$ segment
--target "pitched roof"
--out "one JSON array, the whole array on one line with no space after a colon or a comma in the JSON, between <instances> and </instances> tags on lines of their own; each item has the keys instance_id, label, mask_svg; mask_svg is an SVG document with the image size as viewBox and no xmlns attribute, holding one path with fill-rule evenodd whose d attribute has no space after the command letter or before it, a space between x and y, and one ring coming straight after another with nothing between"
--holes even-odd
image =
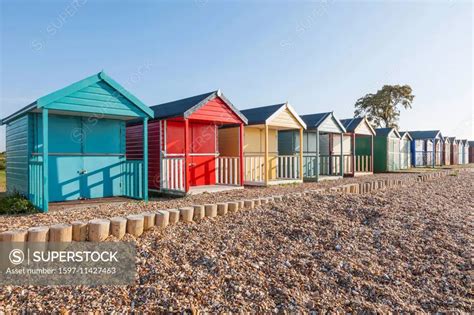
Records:
<instances>
[{"instance_id":1,"label":"pitched roof","mask_svg":"<svg viewBox=\"0 0 474 315\"><path fill-rule=\"evenodd\" d=\"M449 137L450 142L452 143L457 139L455 137Z\"/></svg>"},{"instance_id":2,"label":"pitched roof","mask_svg":"<svg viewBox=\"0 0 474 315\"><path fill-rule=\"evenodd\" d=\"M363 117L353 117L355 118L342 119L340 120L341 124L345 127L347 131L353 132L357 127L363 120Z\"/></svg>"},{"instance_id":3,"label":"pitched roof","mask_svg":"<svg viewBox=\"0 0 474 315\"><path fill-rule=\"evenodd\" d=\"M306 124L311 127L318 127L325 119L331 115L331 112L327 112L323 113L319 113L303 115L301 117Z\"/></svg>"},{"instance_id":4,"label":"pitched roof","mask_svg":"<svg viewBox=\"0 0 474 315\"><path fill-rule=\"evenodd\" d=\"M405 131L402 132L401 130L399 133L400 134L400 138L403 138L405 135L408 136L412 141L413 139L409 132Z\"/></svg>"},{"instance_id":5,"label":"pitched roof","mask_svg":"<svg viewBox=\"0 0 474 315\"><path fill-rule=\"evenodd\" d=\"M268 123L277 115L282 111L286 109L290 111L290 112L302 127L306 129L306 125L305 123L288 102L284 103L278 104L242 110L242 114L243 114L247 117L249 125L256 125Z\"/></svg>"},{"instance_id":6,"label":"pitched roof","mask_svg":"<svg viewBox=\"0 0 474 315\"><path fill-rule=\"evenodd\" d=\"M341 119L340 121L341 123L348 132L354 132L360 124L364 122L365 121L367 121L367 124L372 132L375 134L375 130L374 129L367 120L366 117L356 117L352 118L346 119Z\"/></svg>"},{"instance_id":7,"label":"pitched roof","mask_svg":"<svg viewBox=\"0 0 474 315\"><path fill-rule=\"evenodd\" d=\"M203 106L208 102L213 99L217 97L221 98L232 111L245 123L247 123L247 118L224 96L220 90L210 92L190 97L173 101L152 106L151 108L156 116L153 117L161 119L173 117L187 117Z\"/></svg>"},{"instance_id":8,"label":"pitched roof","mask_svg":"<svg viewBox=\"0 0 474 315\"><path fill-rule=\"evenodd\" d=\"M321 126L321 125L326 119L330 117L334 119L339 128L340 128L341 132L346 132L346 130L344 126L335 116L333 112L326 112L324 113L319 113L303 115L301 117L304 122L305 122L309 129L315 129Z\"/></svg>"},{"instance_id":9,"label":"pitched roof","mask_svg":"<svg viewBox=\"0 0 474 315\"><path fill-rule=\"evenodd\" d=\"M394 128L375 128L376 136L383 136L387 137L393 130L397 136L400 137L401 137L399 132Z\"/></svg>"},{"instance_id":10,"label":"pitched roof","mask_svg":"<svg viewBox=\"0 0 474 315\"><path fill-rule=\"evenodd\" d=\"M248 124L251 125L260 124L264 124L268 118L269 118L277 111L283 106L287 103L280 103L282 104L268 105L270 106L259 107L247 109L241 111L244 116L248 118Z\"/></svg>"},{"instance_id":11,"label":"pitched roof","mask_svg":"<svg viewBox=\"0 0 474 315\"><path fill-rule=\"evenodd\" d=\"M474 147L474 141L468 141L469 145L470 146Z\"/></svg>"},{"instance_id":12,"label":"pitched roof","mask_svg":"<svg viewBox=\"0 0 474 315\"><path fill-rule=\"evenodd\" d=\"M8 122L32 110L41 108L60 99L65 96L69 95L97 82L101 81L105 82L118 92L135 106L148 116L152 118L153 117L153 113L150 108L129 92L118 83L106 74L106 73L102 71L98 73L76 82L72 84L42 97L12 114L6 117L0 121L0 125Z\"/></svg>"},{"instance_id":13,"label":"pitched roof","mask_svg":"<svg viewBox=\"0 0 474 315\"><path fill-rule=\"evenodd\" d=\"M449 143L451 143L450 137L443 137L443 141Z\"/></svg>"},{"instance_id":14,"label":"pitched roof","mask_svg":"<svg viewBox=\"0 0 474 315\"><path fill-rule=\"evenodd\" d=\"M408 131L411 135L413 139L430 139L437 138L438 136L442 137L441 132L438 130L431 130L427 131Z\"/></svg>"}]
</instances>

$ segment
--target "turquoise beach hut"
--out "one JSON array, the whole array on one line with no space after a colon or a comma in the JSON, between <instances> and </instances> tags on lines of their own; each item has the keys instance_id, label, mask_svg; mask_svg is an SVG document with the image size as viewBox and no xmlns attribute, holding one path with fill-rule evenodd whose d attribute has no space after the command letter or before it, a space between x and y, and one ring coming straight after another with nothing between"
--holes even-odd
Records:
<instances>
[{"instance_id":1,"label":"turquoise beach hut","mask_svg":"<svg viewBox=\"0 0 474 315\"><path fill-rule=\"evenodd\" d=\"M48 203L75 200L119 196L147 200L147 176L143 176L147 171L147 143L145 140L141 148L144 153L142 160L128 160L126 156L125 125L126 121L139 120L143 121L143 139L147 139L147 120L153 117L153 111L103 72L101 72L40 98L29 105L1 120L1 124L6 126L6 169L7 193L18 193L27 197L35 206L43 211L48 211Z\"/></svg>"}]
</instances>

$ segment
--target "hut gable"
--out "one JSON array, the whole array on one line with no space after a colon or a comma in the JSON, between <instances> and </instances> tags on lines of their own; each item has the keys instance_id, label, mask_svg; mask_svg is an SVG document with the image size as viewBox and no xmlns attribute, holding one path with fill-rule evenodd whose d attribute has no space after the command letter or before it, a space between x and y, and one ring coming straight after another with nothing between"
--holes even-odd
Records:
<instances>
[{"instance_id":1,"label":"hut gable","mask_svg":"<svg viewBox=\"0 0 474 315\"><path fill-rule=\"evenodd\" d=\"M346 131L361 135L375 135L375 131L366 118L367 117L357 117L353 118L339 120L346 129Z\"/></svg>"},{"instance_id":2,"label":"hut gable","mask_svg":"<svg viewBox=\"0 0 474 315\"><path fill-rule=\"evenodd\" d=\"M328 116L320 125L320 130L323 130L329 132L333 132L337 133L341 132L339 127L334 117Z\"/></svg>"},{"instance_id":3,"label":"hut gable","mask_svg":"<svg viewBox=\"0 0 474 315\"><path fill-rule=\"evenodd\" d=\"M153 113L147 106L107 75L103 71L40 98L36 101L13 114L3 119L1 123L4 124L32 111L40 111L42 107L49 109L51 114L63 114L74 111L77 116L79 113L92 114L100 118L109 118L118 117L130 119L141 117L153 117Z\"/></svg>"},{"instance_id":4,"label":"hut gable","mask_svg":"<svg viewBox=\"0 0 474 315\"><path fill-rule=\"evenodd\" d=\"M375 133L374 129L370 125L366 119L363 119L361 123L359 124L355 130L356 135L357 134L370 135L375 135Z\"/></svg>"},{"instance_id":5,"label":"hut gable","mask_svg":"<svg viewBox=\"0 0 474 315\"><path fill-rule=\"evenodd\" d=\"M50 109L86 112L97 112L98 108L105 114L139 117L142 111L133 105L134 104L104 81L98 81L77 91L53 101L44 106L45 107Z\"/></svg>"},{"instance_id":6,"label":"hut gable","mask_svg":"<svg viewBox=\"0 0 474 315\"><path fill-rule=\"evenodd\" d=\"M272 126L283 127L293 129L298 129L302 126L296 117L288 108L283 108L285 109L280 111L274 116L270 117L268 124Z\"/></svg>"},{"instance_id":7,"label":"hut gable","mask_svg":"<svg viewBox=\"0 0 474 315\"><path fill-rule=\"evenodd\" d=\"M99 113L105 116L113 115L135 117L143 117L145 112L148 116L153 117L153 113L149 108L103 72L97 74L73 84L69 86L38 99L38 107L44 107L52 110L81 112L90 113Z\"/></svg>"},{"instance_id":8,"label":"hut gable","mask_svg":"<svg viewBox=\"0 0 474 315\"><path fill-rule=\"evenodd\" d=\"M216 97L209 100L203 105L190 114L188 118L192 119L201 120L208 120L225 123L240 123L242 120L236 113L221 97Z\"/></svg>"}]
</instances>

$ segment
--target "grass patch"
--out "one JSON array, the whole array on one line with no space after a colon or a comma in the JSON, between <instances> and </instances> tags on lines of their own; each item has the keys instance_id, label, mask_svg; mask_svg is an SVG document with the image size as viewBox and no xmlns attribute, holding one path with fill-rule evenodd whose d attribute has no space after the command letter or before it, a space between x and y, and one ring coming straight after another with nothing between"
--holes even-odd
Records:
<instances>
[{"instance_id":1,"label":"grass patch","mask_svg":"<svg viewBox=\"0 0 474 315\"><path fill-rule=\"evenodd\" d=\"M5 170L6 168L6 156L5 152L1 152L0 155L0 170Z\"/></svg>"},{"instance_id":2,"label":"grass patch","mask_svg":"<svg viewBox=\"0 0 474 315\"><path fill-rule=\"evenodd\" d=\"M14 194L14 195L3 197L5 198L0 198L0 215L24 214L38 213L38 211L29 200L28 200L23 196L19 194Z\"/></svg>"},{"instance_id":3,"label":"grass patch","mask_svg":"<svg viewBox=\"0 0 474 315\"><path fill-rule=\"evenodd\" d=\"M2 192L6 191L6 174L5 170L0 170L0 192Z\"/></svg>"}]
</instances>

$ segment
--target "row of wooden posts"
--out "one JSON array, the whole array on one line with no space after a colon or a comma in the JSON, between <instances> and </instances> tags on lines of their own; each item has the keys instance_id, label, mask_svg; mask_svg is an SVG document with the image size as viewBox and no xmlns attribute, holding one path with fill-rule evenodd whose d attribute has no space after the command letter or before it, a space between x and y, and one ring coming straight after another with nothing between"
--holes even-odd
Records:
<instances>
[{"instance_id":1,"label":"row of wooden posts","mask_svg":"<svg viewBox=\"0 0 474 315\"><path fill-rule=\"evenodd\" d=\"M32 227L27 230L13 230L0 233L0 242L62 242L81 241L100 242L105 240L111 235L118 239L123 238L126 233L138 237L145 231L155 227L164 228L180 221L185 222L198 221L206 217L213 218L246 209L252 209L257 206L273 202L277 203L292 198L296 198L315 194L332 193L364 194L381 189L406 185L436 179L453 173L453 171L441 171L420 175L416 178L375 180L358 183L353 183L341 185L335 187L307 190L301 193L294 193L269 197L201 205L197 205L175 209L159 210L155 212L150 212L122 217L114 217L110 219L95 219L88 222L82 221L76 221L69 224L58 224L50 226Z\"/></svg>"}]
</instances>

